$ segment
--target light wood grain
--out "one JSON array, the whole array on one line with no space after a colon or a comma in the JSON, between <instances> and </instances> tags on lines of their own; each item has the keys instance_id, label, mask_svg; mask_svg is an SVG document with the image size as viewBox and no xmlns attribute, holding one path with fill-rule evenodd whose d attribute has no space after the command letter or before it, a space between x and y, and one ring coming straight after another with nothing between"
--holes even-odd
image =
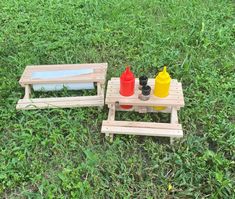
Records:
<instances>
[{"instance_id":1,"label":"light wood grain","mask_svg":"<svg viewBox=\"0 0 235 199\"><path fill-rule=\"evenodd\" d=\"M112 122L115 120L115 106L116 105L112 104L109 109L108 118L109 121ZM110 136L110 141L113 142L113 136L115 136L111 133L112 134L107 133L104 135L109 136Z\"/></svg>"},{"instance_id":2,"label":"light wood grain","mask_svg":"<svg viewBox=\"0 0 235 199\"><path fill-rule=\"evenodd\" d=\"M96 101L103 100L102 96L101 96L95 95L97 96L84 96L68 97L55 97L43 98L21 99L17 102L21 104L26 103L32 103L30 102L40 103L47 102L45 103L56 102L63 102L68 103L74 101Z\"/></svg>"},{"instance_id":3,"label":"light wood grain","mask_svg":"<svg viewBox=\"0 0 235 199\"><path fill-rule=\"evenodd\" d=\"M30 85L26 85L25 88L25 92L24 99L29 99L30 98L31 90L31 86Z\"/></svg>"},{"instance_id":4,"label":"light wood grain","mask_svg":"<svg viewBox=\"0 0 235 199\"><path fill-rule=\"evenodd\" d=\"M125 127L132 127L149 128L164 129L181 130L182 130L182 128L181 124L176 124L164 123L146 122L127 121L116 121L104 120L102 124L102 125L107 126L120 127L118 126Z\"/></svg>"},{"instance_id":5,"label":"light wood grain","mask_svg":"<svg viewBox=\"0 0 235 199\"><path fill-rule=\"evenodd\" d=\"M110 81L111 81L115 84L119 84L120 80L120 78L118 77L112 77ZM155 79L153 78L149 78L148 81L148 85L152 85L155 84ZM178 84L176 85L181 84L177 79L171 79L171 83L172 85L176 84ZM139 79L137 78L135 78L135 84L139 84Z\"/></svg>"},{"instance_id":6,"label":"light wood grain","mask_svg":"<svg viewBox=\"0 0 235 199\"><path fill-rule=\"evenodd\" d=\"M146 101L144 101L137 99L121 97L118 99L114 97L112 98L107 98L106 96L106 104L119 103L121 105L126 105L143 106L173 106L182 107L184 106L184 102L183 99L167 99L169 100L161 99L155 100L152 98Z\"/></svg>"},{"instance_id":7,"label":"light wood grain","mask_svg":"<svg viewBox=\"0 0 235 199\"><path fill-rule=\"evenodd\" d=\"M183 131L181 130L165 129L147 128L144 127L140 128L133 127L129 127L117 126L119 127L113 126L104 126L103 124L101 132L104 133L124 134L137 135L152 136L169 137L182 137L183 135Z\"/></svg>"},{"instance_id":8,"label":"light wood grain","mask_svg":"<svg viewBox=\"0 0 235 199\"><path fill-rule=\"evenodd\" d=\"M171 123L142 122L128 121L117 121L108 119L108 120L103 121L102 126L101 132L107 134L105 135L114 134L141 135L148 136L170 137L171 138L178 138L183 137L183 133L182 126L178 123L177 110L184 106L184 99L182 87L181 83L174 79L171 82L170 86L169 95L164 98L160 98L153 95L153 92L155 80L153 79L149 79L148 84L152 89L150 99L146 101L141 101L138 97L141 91L138 88L139 81L135 78L135 91L134 95L127 97L122 96L119 94L120 84L120 78L112 78L108 82L105 102L110 109L114 106L116 111L125 111L150 112L163 112L172 114L171 119ZM152 108L154 106L166 106L166 109L157 111ZM122 109L120 105L126 105L124 104L133 105L133 108L129 109Z\"/></svg>"},{"instance_id":9,"label":"light wood grain","mask_svg":"<svg viewBox=\"0 0 235 199\"><path fill-rule=\"evenodd\" d=\"M148 113L156 113L160 112L165 113L171 113L171 107L167 107L166 109L162 110L156 110L152 108L154 107L146 107ZM124 109L119 106L121 105L116 105L116 111L132 111L139 112L139 107L137 106L132 107L134 108L128 109ZM177 108L178 111L180 108Z\"/></svg>"},{"instance_id":10,"label":"light wood grain","mask_svg":"<svg viewBox=\"0 0 235 199\"><path fill-rule=\"evenodd\" d=\"M178 120L177 109L174 107L172 107L171 112L171 123L172 125L177 124L178 124ZM174 139L172 138L170 138L170 144L173 144L174 143Z\"/></svg>"},{"instance_id":11,"label":"light wood grain","mask_svg":"<svg viewBox=\"0 0 235 199\"><path fill-rule=\"evenodd\" d=\"M51 65L43 65L27 66L24 71L19 82L23 88L25 86L25 94L24 98L19 100L16 107L18 109L33 109L56 108L68 108L75 107L104 106L104 87L106 76L108 64L106 63L94 63L92 64L73 64ZM91 82L97 83L97 96L86 96L68 97L42 98L30 99L30 91L31 85L36 84L46 84L61 83L59 84L68 83L93 83ZM94 72L90 74L70 76L68 77L55 78L45 79L32 79L32 73L35 72L49 71L70 70L75 70L77 69L93 69Z\"/></svg>"},{"instance_id":12,"label":"light wood grain","mask_svg":"<svg viewBox=\"0 0 235 199\"><path fill-rule=\"evenodd\" d=\"M182 84L173 79L170 86L169 94L167 97L163 98L157 97L153 95L154 83L155 79L149 79L148 82L152 89L151 92L150 99L146 101L143 101L138 98L140 91L138 88L138 79L136 79L135 86L135 91L134 95L127 97L120 95L119 90L120 85L120 81L119 78L112 78L108 83L106 97L106 101L105 99L106 104L112 104L117 102L121 105L130 104L128 105L141 106L170 106L183 107L184 105L184 100L182 88Z\"/></svg>"},{"instance_id":13,"label":"light wood grain","mask_svg":"<svg viewBox=\"0 0 235 199\"><path fill-rule=\"evenodd\" d=\"M95 63L91 64L71 64L51 65L41 65L27 66L24 71L20 79L19 83L23 86L27 85L28 84L37 84L46 83L44 84L51 83L80 83L85 82L83 83L90 82L97 82L104 83L105 81L107 69L107 63ZM32 79L32 73L35 72L49 71L68 70L77 70L80 69L93 69L94 71L93 73L89 74L82 75L78 75L60 78L42 79Z\"/></svg>"},{"instance_id":14,"label":"light wood grain","mask_svg":"<svg viewBox=\"0 0 235 199\"><path fill-rule=\"evenodd\" d=\"M73 97L71 101L71 97L55 98L47 98L39 99L41 98L33 99L23 99L19 101L16 107L16 109L28 109L26 110L32 109L36 109L55 108L67 108L78 107L82 107L87 106L85 107L94 106L103 106L104 104L103 98L98 96L91 96L87 97Z\"/></svg>"}]
</instances>

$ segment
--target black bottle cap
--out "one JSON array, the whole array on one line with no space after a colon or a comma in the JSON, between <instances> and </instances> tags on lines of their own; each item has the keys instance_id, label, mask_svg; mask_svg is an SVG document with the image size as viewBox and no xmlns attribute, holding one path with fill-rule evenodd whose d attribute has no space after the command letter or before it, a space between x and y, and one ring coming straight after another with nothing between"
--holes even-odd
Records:
<instances>
[{"instance_id":1,"label":"black bottle cap","mask_svg":"<svg viewBox=\"0 0 235 199\"><path fill-rule=\"evenodd\" d=\"M142 87L142 94L146 96L150 95L151 89L151 87L147 85L146 85Z\"/></svg>"},{"instance_id":2,"label":"black bottle cap","mask_svg":"<svg viewBox=\"0 0 235 199\"><path fill-rule=\"evenodd\" d=\"M148 77L146 76L140 76L139 79L139 84L143 86L146 85L147 85L148 79Z\"/></svg>"}]
</instances>

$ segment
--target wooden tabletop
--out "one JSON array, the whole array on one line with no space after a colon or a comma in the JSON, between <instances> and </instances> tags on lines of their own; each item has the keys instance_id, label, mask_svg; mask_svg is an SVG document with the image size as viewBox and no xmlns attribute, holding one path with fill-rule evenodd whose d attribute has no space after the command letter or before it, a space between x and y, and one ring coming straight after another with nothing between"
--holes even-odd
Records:
<instances>
[{"instance_id":1,"label":"wooden tabletop","mask_svg":"<svg viewBox=\"0 0 235 199\"><path fill-rule=\"evenodd\" d=\"M120 79L118 78L112 78L112 79L108 81L105 104L112 104L119 103L120 105L124 105L145 106L160 106L183 107L184 105L184 99L183 95L182 84L175 79L172 79L171 82L170 86L169 95L168 96L164 98L160 98L153 95L153 91L155 82L155 79L150 79L148 80L148 84L151 88L151 90L150 99L146 101L143 101L138 98L138 95L142 92L138 89L139 81L137 77L135 80L135 91L134 95L127 97L122 96L119 92L120 86Z\"/></svg>"},{"instance_id":2,"label":"wooden tabletop","mask_svg":"<svg viewBox=\"0 0 235 199\"><path fill-rule=\"evenodd\" d=\"M19 81L20 85L24 87L25 85L34 84L38 84L59 83L74 83L97 82L104 83L105 81L107 69L107 63L91 63L89 64L71 64L51 65L37 65L27 66L24 71ZM66 70L77 70L79 69L93 69L94 72L89 74L79 75L70 76L57 78L39 79L40 78L34 79L32 78L32 74L35 72L42 72Z\"/></svg>"}]
</instances>

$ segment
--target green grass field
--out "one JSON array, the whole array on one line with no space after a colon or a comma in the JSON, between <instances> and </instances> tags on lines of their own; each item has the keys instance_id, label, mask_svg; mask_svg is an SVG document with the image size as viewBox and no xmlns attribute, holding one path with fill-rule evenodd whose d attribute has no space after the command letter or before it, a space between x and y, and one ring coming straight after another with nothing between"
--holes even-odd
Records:
<instances>
[{"instance_id":1,"label":"green grass field","mask_svg":"<svg viewBox=\"0 0 235 199\"><path fill-rule=\"evenodd\" d=\"M150 198L184 198L218 198L230 199L235 198L235 87L235 72L234 68L235 58L235 29L234 2L230 0L155 0L93 0L67 1L55 0L47 1L41 0L25 1L1 0L0 5L0 152L0 198ZM26 65L72 63L92 63L94 62L108 62L109 66L107 79L119 75L126 65L131 65L137 77L144 73L152 78L165 63L172 77L177 79L183 83L185 106L178 114L184 129L185 137L171 146L167 138L160 138L129 136L115 136L113 143L109 143L100 132L102 120L107 118L108 109L86 108L38 110L30 111L15 111L16 101L23 96L24 90L17 83ZM117 113L117 119L167 122L170 116L162 114Z\"/></svg>"}]
</instances>

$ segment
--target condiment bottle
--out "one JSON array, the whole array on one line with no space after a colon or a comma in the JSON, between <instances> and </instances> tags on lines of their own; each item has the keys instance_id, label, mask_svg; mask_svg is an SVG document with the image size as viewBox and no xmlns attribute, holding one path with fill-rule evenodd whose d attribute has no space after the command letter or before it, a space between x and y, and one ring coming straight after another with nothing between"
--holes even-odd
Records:
<instances>
[{"instance_id":1,"label":"condiment bottle","mask_svg":"<svg viewBox=\"0 0 235 199\"><path fill-rule=\"evenodd\" d=\"M142 87L142 92L143 93L139 94L139 99L145 101L147 101L150 97L151 87L147 85L146 85Z\"/></svg>"},{"instance_id":2,"label":"condiment bottle","mask_svg":"<svg viewBox=\"0 0 235 199\"><path fill-rule=\"evenodd\" d=\"M155 79L154 96L156 96L162 98L167 97L169 94L169 90L170 86L171 78L169 74L166 69L166 67L165 65L163 71L158 74ZM157 107L153 107L157 110L162 110L166 108L162 106L155 106Z\"/></svg>"},{"instance_id":3,"label":"condiment bottle","mask_svg":"<svg viewBox=\"0 0 235 199\"><path fill-rule=\"evenodd\" d=\"M126 67L126 70L121 74L120 79L120 94L123 96L132 96L134 94L135 84L135 77L133 73L131 72L130 67ZM132 108L132 105L121 105L121 108L128 109Z\"/></svg>"},{"instance_id":4,"label":"condiment bottle","mask_svg":"<svg viewBox=\"0 0 235 199\"><path fill-rule=\"evenodd\" d=\"M143 86L147 85L148 79L148 77L144 75L142 76L140 76L139 79L139 88L138 86L139 90L141 90Z\"/></svg>"}]
</instances>

